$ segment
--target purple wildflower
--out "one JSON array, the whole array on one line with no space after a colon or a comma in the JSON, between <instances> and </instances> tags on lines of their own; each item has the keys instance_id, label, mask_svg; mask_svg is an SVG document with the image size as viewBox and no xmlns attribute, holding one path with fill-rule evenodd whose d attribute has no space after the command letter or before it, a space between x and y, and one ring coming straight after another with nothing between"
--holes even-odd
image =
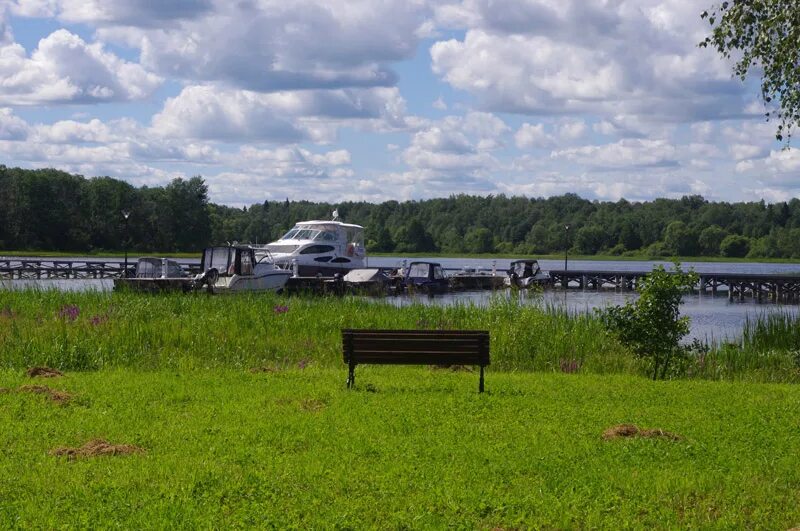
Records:
<instances>
[{"instance_id":1,"label":"purple wildflower","mask_svg":"<svg viewBox=\"0 0 800 531\"><path fill-rule=\"evenodd\" d=\"M580 369L582 364L580 360L574 359L561 359L559 363L560 364L560 368L563 373L572 374L577 373Z\"/></svg>"},{"instance_id":2,"label":"purple wildflower","mask_svg":"<svg viewBox=\"0 0 800 531\"><path fill-rule=\"evenodd\" d=\"M79 306L73 304L63 305L58 314L59 318L73 322L77 319L80 314Z\"/></svg>"},{"instance_id":3,"label":"purple wildflower","mask_svg":"<svg viewBox=\"0 0 800 531\"><path fill-rule=\"evenodd\" d=\"M277 314L281 314L285 313L289 311L289 307L284 305L276 305L274 308L274 313Z\"/></svg>"},{"instance_id":4,"label":"purple wildflower","mask_svg":"<svg viewBox=\"0 0 800 531\"><path fill-rule=\"evenodd\" d=\"M103 324L107 322L109 320L109 316L107 315L95 315L90 319L90 323L94 326L98 326Z\"/></svg>"}]
</instances>

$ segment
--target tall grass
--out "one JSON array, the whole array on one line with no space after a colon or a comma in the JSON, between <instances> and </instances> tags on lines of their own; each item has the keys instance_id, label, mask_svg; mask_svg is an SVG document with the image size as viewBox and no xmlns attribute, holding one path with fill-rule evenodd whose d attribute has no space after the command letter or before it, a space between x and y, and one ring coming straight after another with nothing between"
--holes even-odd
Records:
<instances>
[{"instance_id":1,"label":"tall grass","mask_svg":"<svg viewBox=\"0 0 800 531\"><path fill-rule=\"evenodd\" d=\"M274 295L219 296L171 294L150 296L133 293L86 292L70 293L52 290L0 291L0 368L18 369L35 365L48 365L67 370L92 370L116 366L142 369L282 366L313 364L335 368L342 364L340 329L346 328L426 329L478 329L490 331L492 370L648 374L647 361L638 358L607 334L600 320L593 314L569 312L560 307L524 304L513 298L498 297L485 307L466 302L442 307L417 303L399 308L388 301L357 298L286 297ZM788 314L775 314L746 322L742 343L696 348L676 363L669 377L778 382L800 382L800 317Z\"/></svg>"},{"instance_id":2,"label":"tall grass","mask_svg":"<svg viewBox=\"0 0 800 531\"><path fill-rule=\"evenodd\" d=\"M637 363L621 345L605 334L599 321L590 315L577 316L498 298L485 308L466 302L445 307L413 304L399 308L387 302L352 298L288 298L274 295L208 296L204 294L143 296L135 293L34 291L0 292L0 367L15 368L43 364L71 370L90 370L108 367L164 368L177 367L244 367L260 365L287 365L312 362L326 367L341 364L341 328L378 328L483 329L491 331L492 368L507 370L561 371L566 364L591 372L637 372Z\"/></svg>"},{"instance_id":3,"label":"tall grass","mask_svg":"<svg viewBox=\"0 0 800 531\"><path fill-rule=\"evenodd\" d=\"M686 369L687 375L709 379L743 380L800 383L800 316L787 312L779 312L760 316L754 319L747 318L743 327L741 339L738 343L727 343L719 344L695 352Z\"/></svg>"}]
</instances>

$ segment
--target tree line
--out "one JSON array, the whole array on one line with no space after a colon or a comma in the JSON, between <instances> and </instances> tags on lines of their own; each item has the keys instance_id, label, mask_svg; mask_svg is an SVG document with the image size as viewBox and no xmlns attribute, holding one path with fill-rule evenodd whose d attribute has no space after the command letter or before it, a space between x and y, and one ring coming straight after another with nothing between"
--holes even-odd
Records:
<instances>
[{"instance_id":1,"label":"tree line","mask_svg":"<svg viewBox=\"0 0 800 531\"><path fill-rule=\"evenodd\" d=\"M589 201L574 194L545 198L455 195L447 198L374 204L365 202L323 203L304 201L267 201L241 209L208 202L208 189L202 178L176 179L164 187L135 187L123 181L107 177L86 178L50 169L30 170L0 166L0 249L15 250L97 252L122 250L127 239L128 249L138 252L198 251L206 245L233 241L263 243L276 239L299 220L328 219L335 208L343 220L363 225L369 251L407 253L424 252L536 255L565 252L648 257L687 256L771 258L800 258L800 199L766 205L765 201L736 203L710 202L698 195L641 202L621 200L614 202ZM121 213L130 212L127 222Z\"/></svg>"}]
</instances>

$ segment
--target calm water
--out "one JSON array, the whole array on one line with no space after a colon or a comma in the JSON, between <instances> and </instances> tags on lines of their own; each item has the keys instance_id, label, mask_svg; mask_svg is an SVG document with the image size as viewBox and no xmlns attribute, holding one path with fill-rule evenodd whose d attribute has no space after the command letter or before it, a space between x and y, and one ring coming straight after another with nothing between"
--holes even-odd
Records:
<instances>
[{"instance_id":1,"label":"calm water","mask_svg":"<svg viewBox=\"0 0 800 531\"><path fill-rule=\"evenodd\" d=\"M729 302L724 291L716 297L695 295L685 296L681 311L691 318L691 337L709 341L737 341L746 318L755 319L762 315L774 312L798 313L798 306L791 305L759 304L753 301L739 302ZM531 297L521 294L522 300L527 304L551 305L563 307L565 303L569 311L586 312L610 305L621 304L635 295L629 292L571 290L565 295L562 290L546 291L542 297ZM775 274L800 274L800 264L684 262L684 268L692 267L697 272L754 273ZM70 291L80 291L90 289L106 291L114 287L111 280L34 280L28 281L0 281L0 289L23 289L27 287L49 288ZM481 305L488 304L493 296L516 296L504 291L494 294L488 291L474 292L460 292L436 296L403 296L386 299L401 306L415 302L446 305L456 302L470 302ZM671 262L639 261L591 261L569 260L569 269L593 270L648 271L655 265L671 266ZM471 259L443 258L419 259L439 262L447 269L459 269L466 266L492 270L492 259ZM379 257L368 260L371 267L396 267L402 264L401 259ZM564 268L564 260L540 260L543 270ZM495 260L496 271L502 275L509 266L510 260Z\"/></svg>"}]
</instances>

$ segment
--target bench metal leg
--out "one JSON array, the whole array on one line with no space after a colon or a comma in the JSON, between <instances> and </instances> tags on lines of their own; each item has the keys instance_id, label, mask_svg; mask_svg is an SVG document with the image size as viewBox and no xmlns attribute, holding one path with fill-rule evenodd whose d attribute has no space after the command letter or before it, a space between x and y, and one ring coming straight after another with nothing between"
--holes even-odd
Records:
<instances>
[{"instance_id":1,"label":"bench metal leg","mask_svg":"<svg viewBox=\"0 0 800 531\"><path fill-rule=\"evenodd\" d=\"M479 389L479 393L483 393L484 391L484 365L480 366L480 372Z\"/></svg>"},{"instance_id":2,"label":"bench metal leg","mask_svg":"<svg viewBox=\"0 0 800 531\"><path fill-rule=\"evenodd\" d=\"M355 364L351 363L350 365L349 363L349 372L347 380L347 387L348 389L353 387L355 382L355 376L354 374Z\"/></svg>"}]
</instances>

